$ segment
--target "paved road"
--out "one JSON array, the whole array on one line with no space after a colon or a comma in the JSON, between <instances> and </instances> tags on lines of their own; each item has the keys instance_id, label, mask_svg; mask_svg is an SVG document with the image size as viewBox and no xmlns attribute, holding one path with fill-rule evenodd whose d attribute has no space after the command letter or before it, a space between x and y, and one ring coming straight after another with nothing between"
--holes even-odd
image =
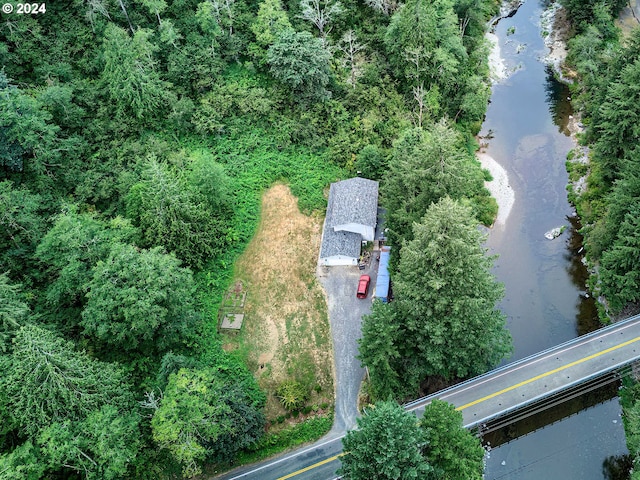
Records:
<instances>
[{"instance_id":1,"label":"paved road","mask_svg":"<svg viewBox=\"0 0 640 480\"><path fill-rule=\"evenodd\" d=\"M445 400L455 405L462 414L465 427L470 428L519 409L538 400L550 397L569 388L628 364L640 357L640 314L630 318L569 341L539 353L517 361L412 403L410 409L421 415L425 406L434 398Z\"/></svg>"},{"instance_id":2,"label":"paved road","mask_svg":"<svg viewBox=\"0 0 640 480\"><path fill-rule=\"evenodd\" d=\"M342 438L344 434L337 434L331 433L316 443L253 465L241 467L216 478L222 480L283 480L295 477L295 480L305 480L332 479L336 478L336 472L340 465L338 457L342 451Z\"/></svg>"}]
</instances>

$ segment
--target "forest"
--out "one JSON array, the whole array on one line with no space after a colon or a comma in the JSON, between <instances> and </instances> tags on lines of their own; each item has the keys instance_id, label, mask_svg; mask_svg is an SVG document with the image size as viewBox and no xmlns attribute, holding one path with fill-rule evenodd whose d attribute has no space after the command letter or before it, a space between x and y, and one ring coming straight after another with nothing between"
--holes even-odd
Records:
<instances>
[{"instance_id":1,"label":"forest","mask_svg":"<svg viewBox=\"0 0 640 480\"><path fill-rule=\"evenodd\" d=\"M29 14L2 13L0 29L0 479L77 478L180 478L229 466L238 453L270 447L263 409L266 397L240 357L224 350L217 328L217 309L232 276L234 263L257 229L261 193L276 181L287 182L304 212L323 211L328 183L358 174L381 182L382 201L389 211L389 237L400 252L394 259L400 300L389 310L378 305L367 325L360 356L373 370L372 400L416 394L425 377L461 378L488 369L509 351L509 337L495 304L502 291L491 276L476 224L491 224L497 207L482 183L488 177L473 156L490 91L485 36L486 21L497 12L497 0L287 0L65 0ZM468 340L468 335L449 339L441 331L462 321L455 316L410 344L401 342L407 332L422 332L421 315L440 320L452 309L473 308L474 349L487 355L447 359L443 352ZM450 259L431 272L429 287L441 293L435 311L407 311L410 302L431 302L430 298L412 298L410 263L428 270L435 256ZM426 419L411 441L446 445L444 433ZM478 450L458 427L459 445L470 454L469 479L482 474ZM444 462L451 452L420 452L429 471L453 471ZM480 288L465 297L460 268L470 272ZM424 356L421 341L436 334L442 347ZM385 364L367 339L381 338L391 363ZM434 413L457 426L457 416L442 405ZM398 416L391 404L382 403L379 411ZM415 358L425 359L430 368L418 369Z\"/></svg>"},{"instance_id":2,"label":"forest","mask_svg":"<svg viewBox=\"0 0 640 480\"><path fill-rule=\"evenodd\" d=\"M589 287L600 300L598 304L603 321L608 322L638 313L640 302L640 172L640 151L637 146L640 132L640 29L636 28L626 33L616 26L615 20L626 2L617 0L605 1L591 1L562 0L572 23L572 33L565 72L575 80L571 86L574 103L578 107L586 129L579 141L588 148L588 163L567 162L570 176L586 176L586 187L580 194L570 190L570 195L581 217L589 267L592 273ZM640 392L638 383L625 381L621 397L630 463L626 470L631 472L631 479L640 479Z\"/></svg>"}]
</instances>

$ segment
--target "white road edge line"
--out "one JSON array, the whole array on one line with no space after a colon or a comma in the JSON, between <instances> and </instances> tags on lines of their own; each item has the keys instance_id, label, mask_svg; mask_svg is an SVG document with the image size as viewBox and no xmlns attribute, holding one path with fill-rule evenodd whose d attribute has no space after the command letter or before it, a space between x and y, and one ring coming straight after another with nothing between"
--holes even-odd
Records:
<instances>
[{"instance_id":1,"label":"white road edge line","mask_svg":"<svg viewBox=\"0 0 640 480\"><path fill-rule=\"evenodd\" d=\"M272 466L300 455L307 453L320 447L324 446L337 440L340 440L346 436L346 432L344 434L326 441L318 445L310 446L304 450L293 453L287 456L271 462L255 469L231 478L228 480L237 480L260 471L264 469Z\"/></svg>"}]
</instances>

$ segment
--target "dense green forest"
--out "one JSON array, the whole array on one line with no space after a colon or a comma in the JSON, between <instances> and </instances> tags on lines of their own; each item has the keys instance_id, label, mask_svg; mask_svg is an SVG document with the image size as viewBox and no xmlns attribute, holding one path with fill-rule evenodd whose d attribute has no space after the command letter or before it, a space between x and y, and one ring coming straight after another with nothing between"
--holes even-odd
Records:
<instances>
[{"instance_id":1,"label":"dense green forest","mask_svg":"<svg viewBox=\"0 0 640 480\"><path fill-rule=\"evenodd\" d=\"M470 263L458 267L476 269L482 282L476 328L488 323L487 335L500 329L504 320L492 309L501 290L493 290L474 224L491 222L497 207L483 186L484 175L472 153L489 96L485 22L498 9L496 0L408 0L404 5L391 0L173 0L68 0L46 3L46 12L29 15L2 14L0 25L0 457L0 479L79 478L162 478L197 475L205 465L228 465L238 452L265 448L264 394L239 358L222 350L217 327L217 308L231 277L233 263L256 229L261 191L279 179L288 183L304 211L323 210L328 183L357 174L382 181L382 201L389 209L390 237L401 253L395 259L401 279L404 266L428 239L430 218L463 234L451 258L470 253ZM434 359L434 371L411 371L411 387L430 374L466 376L490 365L509 349L501 335L495 351L474 365L444 366ZM413 346L389 345L409 355Z\"/></svg>"},{"instance_id":2,"label":"dense green forest","mask_svg":"<svg viewBox=\"0 0 640 480\"><path fill-rule=\"evenodd\" d=\"M622 36L614 21L625 2L574 2L565 0L576 33L569 43L568 65L579 80L572 85L576 104L580 109L586 129L582 142L590 147L586 192L575 199L584 226L585 244L590 262L597 268L590 287L603 297L603 314L613 316L636 309L640 298L640 267L638 249L640 230L638 223L640 159L636 141L640 136L640 93L638 89L640 74L640 29L636 29L627 36ZM569 166L578 170L585 167Z\"/></svg>"},{"instance_id":3,"label":"dense green forest","mask_svg":"<svg viewBox=\"0 0 640 480\"><path fill-rule=\"evenodd\" d=\"M567 71L577 79L571 86L575 102L581 113L586 129L580 140L589 150L587 163L567 162L572 177L586 175L586 189L580 194L571 192L584 226L582 230L591 270L590 288L599 297L602 317L607 320L627 317L640 311L640 151L638 147L640 136L640 27L624 34L613 22L626 2L613 0L607 2L562 0L572 23L572 38L569 43ZM640 479L640 446L638 434L640 430L640 392L638 383L626 382L621 394L632 479Z\"/></svg>"}]
</instances>

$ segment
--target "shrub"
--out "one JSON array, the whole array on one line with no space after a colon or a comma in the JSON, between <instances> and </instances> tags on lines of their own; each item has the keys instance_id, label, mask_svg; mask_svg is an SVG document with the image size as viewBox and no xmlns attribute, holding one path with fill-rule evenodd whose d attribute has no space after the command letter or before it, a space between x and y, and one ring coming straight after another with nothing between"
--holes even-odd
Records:
<instances>
[{"instance_id":1,"label":"shrub","mask_svg":"<svg viewBox=\"0 0 640 480\"><path fill-rule=\"evenodd\" d=\"M308 393L302 385L298 381L289 380L281 384L276 391L276 395L282 404L284 408L296 414L298 409L303 406L308 397Z\"/></svg>"}]
</instances>

